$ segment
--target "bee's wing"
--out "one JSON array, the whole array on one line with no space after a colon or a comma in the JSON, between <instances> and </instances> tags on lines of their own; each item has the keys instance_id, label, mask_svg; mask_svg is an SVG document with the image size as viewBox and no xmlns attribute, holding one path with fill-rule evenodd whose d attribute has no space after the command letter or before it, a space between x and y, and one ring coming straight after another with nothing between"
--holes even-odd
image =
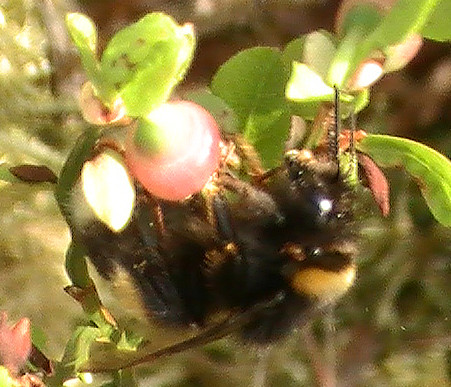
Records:
<instances>
[{"instance_id":1,"label":"bee's wing","mask_svg":"<svg viewBox=\"0 0 451 387\"><path fill-rule=\"evenodd\" d=\"M123 369L154 361L159 358L171 355L204 345L227 336L236 331L250 321L255 314L264 311L265 309L272 308L283 301L285 295L282 291L270 298L257 304L243 311L230 313L228 317L204 330L198 334L188 339L160 349L152 352L144 347L135 353L131 357L129 353L115 351L113 356L109 355L97 356L90 359L89 363L82 368L79 372L111 372Z\"/></svg>"}]
</instances>

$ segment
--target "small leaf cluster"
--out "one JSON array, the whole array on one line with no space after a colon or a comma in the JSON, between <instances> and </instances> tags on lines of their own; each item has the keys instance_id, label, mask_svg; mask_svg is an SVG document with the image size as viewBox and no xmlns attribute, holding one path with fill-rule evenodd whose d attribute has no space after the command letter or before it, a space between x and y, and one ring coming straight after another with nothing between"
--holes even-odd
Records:
<instances>
[{"instance_id":1,"label":"small leaf cluster","mask_svg":"<svg viewBox=\"0 0 451 387\"><path fill-rule=\"evenodd\" d=\"M67 14L66 21L69 32L79 52L82 63L88 78L91 82L99 99L108 107L112 106L117 98L121 98L129 117L144 117L155 107L168 99L172 90L183 77L191 62L194 50L195 42L193 30L190 25L178 26L172 18L164 14L158 13L149 14L130 26L120 31L112 38L99 59L97 55L97 33L96 28L92 21L84 15L76 13Z\"/></svg>"}]
</instances>

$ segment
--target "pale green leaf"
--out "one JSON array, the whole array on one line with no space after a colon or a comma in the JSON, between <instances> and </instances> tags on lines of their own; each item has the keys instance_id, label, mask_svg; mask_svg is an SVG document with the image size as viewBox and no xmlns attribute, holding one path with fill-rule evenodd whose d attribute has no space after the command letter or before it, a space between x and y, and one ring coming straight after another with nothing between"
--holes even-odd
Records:
<instances>
[{"instance_id":1,"label":"pale green leaf","mask_svg":"<svg viewBox=\"0 0 451 387\"><path fill-rule=\"evenodd\" d=\"M369 155L380 167L402 167L413 177L418 184L425 200L435 218L441 223L446 226L451 227L451 161L441 154L425 145L407 139L384 135L369 135L356 145L358 150Z\"/></svg>"}]
</instances>

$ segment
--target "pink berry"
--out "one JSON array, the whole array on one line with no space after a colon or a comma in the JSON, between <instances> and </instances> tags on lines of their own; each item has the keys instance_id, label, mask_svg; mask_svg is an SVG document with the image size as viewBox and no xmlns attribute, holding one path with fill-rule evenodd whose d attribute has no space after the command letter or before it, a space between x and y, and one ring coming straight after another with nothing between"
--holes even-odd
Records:
<instances>
[{"instance_id":1,"label":"pink berry","mask_svg":"<svg viewBox=\"0 0 451 387\"><path fill-rule=\"evenodd\" d=\"M143 186L150 193L160 198L174 201L181 200L201 190L218 167L220 156L220 136L219 129L213 117L202 107L194 103L186 101L176 101L163 104L149 114L147 122L142 121L131 133L126 144L126 162L131 173Z\"/></svg>"}]
</instances>

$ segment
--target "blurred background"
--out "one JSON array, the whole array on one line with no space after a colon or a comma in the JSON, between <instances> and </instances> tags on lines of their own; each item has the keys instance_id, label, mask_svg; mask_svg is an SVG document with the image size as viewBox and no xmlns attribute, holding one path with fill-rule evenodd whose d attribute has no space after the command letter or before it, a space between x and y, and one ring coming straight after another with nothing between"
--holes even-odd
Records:
<instances>
[{"instance_id":1,"label":"blurred background","mask_svg":"<svg viewBox=\"0 0 451 387\"><path fill-rule=\"evenodd\" d=\"M367 217L363 225L357 284L335 309L272 349L259 351L227 339L203 348L160 360L139 371L142 386L260 386L264 382L269 386L451 386L451 230L440 226L431 216L415 184L402 171L386 171L391 184L391 215L385 220L376 213ZM97 23L101 48L115 31L152 11L166 11L179 22L193 21L198 35L197 56L180 93L206 86L219 65L243 48L259 45L281 46L301 34L322 28L332 31L339 1L333 0L221 0L176 0L164 1L142 0L41 0L1 0L0 5L0 162L15 165L23 163L45 164L57 173L83 127L77 104L78 91L84 80L79 60L64 30L64 14L69 11L83 11ZM31 319L36 335L45 342L44 349L50 358L59 358L76 324L85 319L80 308L62 289L69 283L64 271L64 253L69 240L68 230L58 210L50 187L0 183L0 310L6 310L13 322L24 315ZM359 127L371 133L386 133L407 137L430 146L451 157L451 52L449 44L426 42L419 54L404 70L386 76L373 87L370 106L359 115ZM104 283L103 299L125 324L134 319L115 302Z\"/></svg>"}]
</instances>

